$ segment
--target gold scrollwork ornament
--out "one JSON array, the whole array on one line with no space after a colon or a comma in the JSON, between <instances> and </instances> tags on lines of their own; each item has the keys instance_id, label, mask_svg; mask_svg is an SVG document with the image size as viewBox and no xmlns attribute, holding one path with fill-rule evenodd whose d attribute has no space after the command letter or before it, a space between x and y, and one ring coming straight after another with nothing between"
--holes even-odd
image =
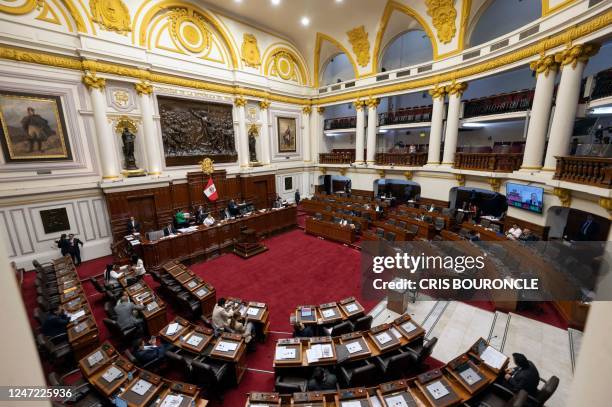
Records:
<instances>
[{"instance_id":1,"label":"gold scrollwork ornament","mask_svg":"<svg viewBox=\"0 0 612 407\"><path fill-rule=\"evenodd\" d=\"M131 133L136 134L137 132L137 122L127 116L124 115L117 118L115 122L115 127L114 129L116 134L121 134L126 127Z\"/></svg>"},{"instance_id":2,"label":"gold scrollwork ornament","mask_svg":"<svg viewBox=\"0 0 612 407\"><path fill-rule=\"evenodd\" d=\"M466 89L467 89L468 85L466 82L454 82L445 87L445 92L449 95L457 95L461 96Z\"/></svg>"},{"instance_id":3,"label":"gold scrollwork ornament","mask_svg":"<svg viewBox=\"0 0 612 407\"><path fill-rule=\"evenodd\" d=\"M364 67L368 65L370 61L370 46L368 37L368 33L365 31L365 27L363 25L348 31L347 34L349 42L352 45L353 51L357 57L357 61L360 66Z\"/></svg>"},{"instance_id":4,"label":"gold scrollwork ornament","mask_svg":"<svg viewBox=\"0 0 612 407\"><path fill-rule=\"evenodd\" d=\"M305 106L302 108L302 112L306 115L310 115L312 111L312 108L309 106Z\"/></svg>"},{"instance_id":5,"label":"gold scrollwork ornament","mask_svg":"<svg viewBox=\"0 0 612 407\"><path fill-rule=\"evenodd\" d=\"M212 35L207 26L204 19L199 15L194 13L190 10L181 8L177 8L172 10L168 17L170 24L170 33L175 43L179 43L188 51L195 54L201 53L209 49L212 43Z\"/></svg>"},{"instance_id":6,"label":"gold scrollwork ornament","mask_svg":"<svg viewBox=\"0 0 612 407\"><path fill-rule=\"evenodd\" d=\"M131 20L128 8L121 0L90 0L90 7L92 14L92 20L97 23L105 29L111 31L115 31L121 34L124 34L131 31Z\"/></svg>"},{"instance_id":7,"label":"gold scrollwork ornament","mask_svg":"<svg viewBox=\"0 0 612 407\"><path fill-rule=\"evenodd\" d=\"M148 95L152 94L153 90L153 86L150 83L142 81L134 84L134 87L136 91L139 95Z\"/></svg>"},{"instance_id":8,"label":"gold scrollwork ornament","mask_svg":"<svg viewBox=\"0 0 612 407\"><path fill-rule=\"evenodd\" d=\"M270 107L271 103L271 102L267 100L262 100L264 101L260 101L259 104L260 110L266 110Z\"/></svg>"},{"instance_id":9,"label":"gold scrollwork ornament","mask_svg":"<svg viewBox=\"0 0 612 407\"><path fill-rule=\"evenodd\" d=\"M590 57L594 56L599 50L601 44L591 43L585 44L579 44L571 46L555 55L555 61L559 63L562 67L563 66L571 65L572 68L576 68L578 62L582 62L586 63Z\"/></svg>"},{"instance_id":10,"label":"gold scrollwork ornament","mask_svg":"<svg viewBox=\"0 0 612 407\"><path fill-rule=\"evenodd\" d=\"M243 42L241 48L241 57L243 61L247 66L255 68L259 67L261 64L261 58L256 37L252 34L245 33L243 36Z\"/></svg>"},{"instance_id":11,"label":"gold scrollwork ornament","mask_svg":"<svg viewBox=\"0 0 612 407\"><path fill-rule=\"evenodd\" d=\"M454 4L454 0L426 0L427 12L432 18L433 25L437 32L438 39L443 43L449 43L455 35L456 31L456 27L455 22L457 14Z\"/></svg>"},{"instance_id":12,"label":"gold scrollwork ornament","mask_svg":"<svg viewBox=\"0 0 612 407\"><path fill-rule=\"evenodd\" d=\"M550 72L557 72L559 64L555 59L555 55L542 55L539 59L530 63L530 69L534 71L538 75L542 73L547 77Z\"/></svg>"},{"instance_id":13,"label":"gold scrollwork ornament","mask_svg":"<svg viewBox=\"0 0 612 407\"><path fill-rule=\"evenodd\" d=\"M93 72L88 72L83 75L82 80L83 84L89 89L97 89L101 90L105 88L106 82L104 78L97 77L97 75Z\"/></svg>"},{"instance_id":14,"label":"gold scrollwork ornament","mask_svg":"<svg viewBox=\"0 0 612 407\"><path fill-rule=\"evenodd\" d=\"M433 99L442 98L444 98L446 93L446 87L444 86L435 85L435 87L429 90L429 94L431 95Z\"/></svg>"}]
</instances>

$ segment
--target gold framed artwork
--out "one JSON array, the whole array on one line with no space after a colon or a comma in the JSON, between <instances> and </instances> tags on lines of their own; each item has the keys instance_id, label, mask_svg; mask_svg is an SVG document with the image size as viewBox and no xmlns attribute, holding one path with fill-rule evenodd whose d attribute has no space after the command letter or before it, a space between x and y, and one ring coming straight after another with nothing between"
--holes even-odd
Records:
<instances>
[{"instance_id":1,"label":"gold framed artwork","mask_svg":"<svg viewBox=\"0 0 612 407\"><path fill-rule=\"evenodd\" d=\"M0 119L1 143L6 163L57 160L71 160L72 158L69 142L66 132L66 126L60 97L27 93L0 91Z\"/></svg>"},{"instance_id":2,"label":"gold framed artwork","mask_svg":"<svg viewBox=\"0 0 612 407\"><path fill-rule=\"evenodd\" d=\"M278 145L278 149L279 153L285 153L296 152L296 118L281 117L277 117L277 125Z\"/></svg>"}]
</instances>

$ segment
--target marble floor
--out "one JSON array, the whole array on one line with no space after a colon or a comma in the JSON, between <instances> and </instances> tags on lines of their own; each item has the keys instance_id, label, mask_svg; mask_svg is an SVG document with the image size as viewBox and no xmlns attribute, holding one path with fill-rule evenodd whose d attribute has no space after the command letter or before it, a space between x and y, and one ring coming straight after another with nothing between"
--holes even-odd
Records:
<instances>
[{"instance_id":1,"label":"marble floor","mask_svg":"<svg viewBox=\"0 0 612 407\"><path fill-rule=\"evenodd\" d=\"M491 312L460 302L446 301L420 300L409 305L407 311L414 319L426 328L428 340L437 336L438 341L432 356L443 362L447 362L466 350L480 337L487 339L493 346L508 356L515 352L523 353L536 365L542 378L547 379L554 374L561 380L558 389L546 405L553 407L563 407L573 375L573 371L581 340L582 332L573 329L563 330L513 313ZM385 308L387 302L383 301L371 311L376 325L395 319L399 315Z\"/></svg>"}]
</instances>

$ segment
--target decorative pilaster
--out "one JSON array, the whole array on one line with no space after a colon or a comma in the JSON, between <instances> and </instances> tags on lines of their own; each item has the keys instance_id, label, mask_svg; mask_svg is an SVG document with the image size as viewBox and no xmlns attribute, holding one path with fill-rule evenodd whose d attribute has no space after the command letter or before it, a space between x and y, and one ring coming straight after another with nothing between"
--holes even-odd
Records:
<instances>
[{"instance_id":1,"label":"decorative pilaster","mask_svg":"<svg viewBox=\"0 0 612 407\"><path fill-rule=\"evenodd\" d=\"M238 122L238 132L237 136L238 142L237 144L238 148L238 152L240 167L245 168L249 166L249 151L248 138L245 107L247 103L246 99L240 95L234 100L234 104L236 109L236 115Z\"/></svg>"},{"instance_id":2,"label":"decorative pilaster","mask_svg":"<svg viewBox=\"0 0 612 407\"><path fill-rule=\"evenodd\" d=\"M153 103L152 99L153 87L150 83L144 81L133 84L137 93L141 112L142 120L143 139L145 147L147 162L147 171L149 175L160 175L162 171L162 156L159 138L153 117Z\"/></svg>"},{"instance_id":3,"label":"decorative pilaster","mask_svg":"<svg viewBox=\"0 0 612 407\"><path fill-rule=\"evenodd\" d=\"M105 180L120 179L121 168L116 151L116 141L106 115L106 97L104 93L104 89L106 84L105 79L97 77L94 72L87 72L82 79L83 84L89 89L91 97L96 136L102 172L102 178Z\"/></svg>"},{"instance_id":4,"label":"decorative pilaster","mask_svg":"<svg viewBox=\"0 0 612 407\"><path fill-rule=\"evenodd\" d=\"M366 160L368 164L374 164L375 162L377 135L378 118L377 111L377 107L380 102L380 98L370 98L365 102L368 108L368 115L367 138L367 156Z\"/></svg>"},{"instance_id":5,"label":"decorative pilaster","mask_svg":"<svg viewBox=\"0 0 612 407\"><path fill-rule=\"evenodd\" d=\"M553 195L557 196L559 199L563 207L570 207L572 198L571 191L567 189L554 187L553 191Z\"/></svg>"},{"instance_id":6,"label":"decorative pilaster","mask_svg":"<svg viewBox=\"0 0 612 407\"><path fill-rule=\"evenodd\" d=\"M443 160L442 164L452 166L454 163L454 159L458 141L459 120L461 112L461 98L463 93L468 87L467 83L463 82L454 82L451 84L446 86L445 90L449 97L449 106L447 116L447 121L444 147Z\"/></svg>"},{"instance_id":7,"label":"decorative pilaster","mask_svg":"<svg viewBox=\"0 0 612 407\"><path fill-rule=\"evenodd\" d=\"M311 162L311 141L312 139L310 129L310 115L313 109L309 106L304 106L302 109L302 128L303 150L303 162Z\"/></svg>"},{"instance_id":8,"label":"decorative pilaster","mask_svg":"<svg viewBox=\"0 0 612 407\"><path fill-rule=\"evenodd\" d=\"M355 164L362 164L364 161L365 129L364 127L365 119L365 109L364 111L365 101L361 100L357 99L359 100L354 101L353 104L356 110L356 137Z\"/></svg>"},{"instance_id":9,"label":"decorative pilaster","mask_svg":"<svg viewBox=\"0 0 612 407\"><path fill-rule=\"evenodd\" d=\"M433 105L429 141L428 160L427 164L436 165L440 163L440 152L442 131L444 116L444 102L446 91L445 87L436 85L435 87L429 90L429 92L433 99Z\"/></svg>"},{"instance_id":10,"label":"decorative pilaster","mask_svg":"<svg viewBox=\"0 0 612 407\"><path fill-rule=\"evenodd\" d=\"M318 163L319 157L320 152L321 154L322 137L324 137L322 129L322 115L325 109L324 107L317 107L313 109L310 116L311 122L311 138L313 147L312 148L312 156L311 161Z\"/></svg>"},{"instance_id":11,"label":"decorative pilaster","mask_svg":"<svg viewBox=\"0 0 612 407\"><path fill-rule=\"evenodd\" d=\"M578 105L583 71L589 58L597 53L599 49L599 44L580 44L569 47L565 50L555 55L555 61L559 63L561 67L561 79L558 87L556 99L556 106L554 116L550 130L550 134L543 171L555 171L556 167L556 156L564 156L568 154L571 136L573 132L576 113Z\"/></svg>"},{"instance_id":12,"label":"decorative pilaster","mask_svg":"<svg viewBox=\"0 0 612 407\"><path fill-rule=\"evenodd\" d=\"M265 100L259 102L260 114L261 127L260 132L260 136L261 148L262 154L261 161L263 165L269 165L271 161L270 157L271 153L270 133L269 116L269 108L271 104L269 101Z\"/></svg>"},{"instance_id":13,"label":"decorative pilaster","mask_svg":"<svg viewBox=\"0 0 612 407\"><path fill-rule=\"evenodd\" d=\"M530 67L536 74L536 83L533 103L530 115L525 148L521 170L528 171L541 169L550 117L554 91L555 79L559 65L555 60L554 54L547 56L543 55L536 61L531 62Z\"/></svg>"}]
</instances>

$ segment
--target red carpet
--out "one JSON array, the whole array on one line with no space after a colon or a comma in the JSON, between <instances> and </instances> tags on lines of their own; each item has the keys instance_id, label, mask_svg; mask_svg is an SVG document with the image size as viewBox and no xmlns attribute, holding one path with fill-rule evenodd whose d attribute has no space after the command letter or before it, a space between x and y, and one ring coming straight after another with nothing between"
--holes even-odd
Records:
<instances>
[{"instance_id":1,"label":"red carpet","mask_svg":"<svg viewBox=\"0 0 612 407\"><path fill-rule=\"evenodd\" d=\"M269 306L272 332L265 344L257 344L257 350L247 356L248 370L239 386L226 392L223 403L213 402L213 406L240 406L245 404L246 393L253 391L272 391L274 383L272 363L277 339L291 336L290 315L298 304L318 304L342 299L351 296L358 298L368 312L375 304L361 298L359 261L360 251L342 245L307 235L302 230L295 230L264 241L269 250L247 261L232 254L221 256L211 261L192 265L191 269L213 285L217 291L217 297L237 297L247 300L266 302ZM102 321L105 316L102 298L90 282L84 281L83 285L99 328L101 341L108 340L114 343ZM36 306L35 273L26 273L22 290L24 300L33 326L38 326L32 316ZM106 264L112 260L110 256L83 263L78 269L79 276L84 279L101 274ZM544 303L542 310L523 315L557 326L562 320L552 305ZM470 303L489 311L494 310L491 303ZM431 358L427 362L427 368L439 367L441 363ZM147 282L154 290L158 286L150 276L145 276ZM174 316L172 308L168 306L169 320ZM298 216L298 222L303 221L304 216ZM45 371L51 368L45 363Z\"/></svg>"}]
</instances>

